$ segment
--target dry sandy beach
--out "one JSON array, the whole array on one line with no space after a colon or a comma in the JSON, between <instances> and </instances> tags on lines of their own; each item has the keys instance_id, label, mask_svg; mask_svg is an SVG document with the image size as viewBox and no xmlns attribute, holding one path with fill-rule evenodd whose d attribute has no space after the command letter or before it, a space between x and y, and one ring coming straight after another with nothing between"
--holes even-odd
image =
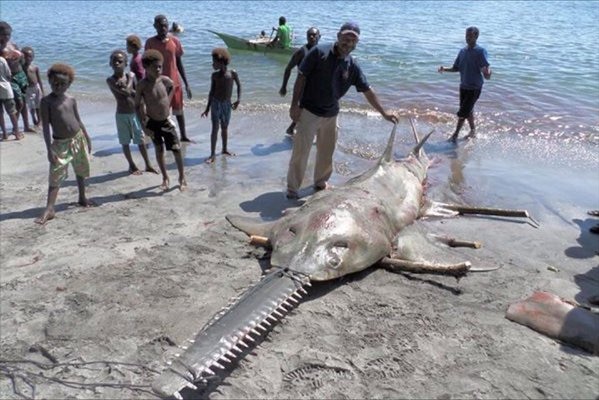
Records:
<instances>
[{"instance_id":1,"label":"dry sandy beach","mask_svg":"<svg viewBox=\"0 0 599 400\"><path fill-rule=\"evenodd\" d=\"M286 112L235 113L231 125L231 148L238 156L218 159L213 166L202 164L208 152L209 121L196 118L200 110L189 111L189 131L199 142L187 147L186 157L189 191L159 192L159 175L129 176L114 131L113 109L84 105L81 114L96 145L87 194L100 206L89 209L76 208L77 190L72 172L59 194L56 219L41 227L33 223L46 204L47 162L42 136L28 133L24 141L0 143L0 252L0 398L154 398L148 385L182 345L234 296L258 280L267 263L266 250L250 246L246 235L231 227L223 216L232 213L273 219L295 204L284 199L284 180L291 142L281 135L288 123ZM417 254L422 259L446 263L469 260L477 267L502 267L496 271L471 275L458 281L449 277L392 273L375 267L340 280L313 285L304 301L243 359L197 392L184 393L189 398L487 398L597 398L599 391L599 358L505 319L506 307L540 289L583 303L599 292L599 237L587 231L597 220L585 214L597 199L598 180L573 184L583 188L580 204L555 194L554 181L531 169L514 179L491 168L476 155L494 140L483 136L466 150L469 159L458 164L442 150L445 137L441 132L430 139L439 156L431 171L429 195L437 200L507 208L527 208L541 224L540 229L515 219L471 217L420 220L420 230L483 242L481 250L440 248L435 254ZM373 164L392 126L376 117L342 115L341 123L351 129L370 129L373 144L365 158L340 137L333 184L339 184ZM403 120L403 135L397 154L408 148L407 126ZM564 173L565 178L587 176L576 169ZM171 181L176 183L176 169L169 157ZM534 196L537 190L547 190L547 196ZM460 184L463 195L451 189ZM136 149L133 159L142 161Z\"/></svg>"}]
</instances>

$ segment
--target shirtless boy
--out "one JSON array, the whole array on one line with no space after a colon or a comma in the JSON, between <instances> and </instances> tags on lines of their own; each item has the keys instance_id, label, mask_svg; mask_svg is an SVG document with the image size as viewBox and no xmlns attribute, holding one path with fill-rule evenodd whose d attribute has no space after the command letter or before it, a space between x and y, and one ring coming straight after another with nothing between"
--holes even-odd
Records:
<instances>
[{"instance_id":1,"label":"shirtless boy","mask_svg":"<svg viewBox=\"0 0 599 400\"><path fill-rule=\"evenodd\" d=\"M182 192L187 188L181 151L181 147L175 126L169 117L171 100L174 92L173 81L165 75L161 75L162 71L163 56L158 50L146 50L142 56L142 62L146 72L146 77L140 81L137 88L134 102L137 115L142 124L145 133L149 135L153 140L158 164L163 177L162 190L166 191L169 187L169 179L166 168L164 156L164 149L172 151L179 173L179 188Z\"/></svg>"},{"instance_id":2,"label":"shirtless boy","mask_svg":"<svg viewBox=\"0 0 599 400\"><path fill-rule=\"evenodd\" d=\"M40 106L41 98L45 95L42 82L40 77L39 66L32 64L35 56L34 51L31 47L24 47L22 50L24 62L23 67L28 79L28 86L25 93L25 99L31 115L34 126L39 126L41 122Z\"/></svg>"},{"instance_id":3,"label":"shirtless boy","mask_svg":"<svg viewBox=\"0 0 599 400\"><path fill-rule=\"evenodd\" d=\"M109 64L112 68L114 72L112 76L108 77L106 81L108 86L116 99L117 105L115 117L119 142L122 146L123 152L129 165L129 173L133 175L141 175L141 172L133 161L129 145L131 141L139 146L139 150L145 163L145 168L147 172L158 173L151 165L143 138L143 132L138 118L136 114L134 101L136 88L136 79L134 73L124 71L127 64L127 54L122 50L116 50L111 53Z\"/></svg>"},{"instance_id":4,"label":"shirtless boy","mask_svg":"<svg viewBox=\"0 0 599 400\"><path fill-rule=\"evenodd\" d=\"M43 213L35 222L42 225L54 218L55 214L54 206L56 202L60 185L67 177L69 164L73 165L76 176L79 193L78 204L84 207L89 207L95 205L85 197L85 178L89 177L90 168L89 157L91 150L91 141L86 129L79 116L76 100L66 93L74 79L74 69L68 65L56 63L48 71L48 79L52 92L41 99L41 118L48 159L50 166L47 206Z\"/></svg>"},{"instance_id":5,"label":"shirtless boy","mask_svg":"<svg viewBox=\"0 0 599 400\"><path fill-rule=\"evenodd\" d=\"M206 159L206 163L213 163L215 160L215 154L218 131L220 123L222 142L222 154L231 156L235 154L228 151L227 147L228 135L228 127L231 115L231 109L236 110L240 102L241 91L241 87L237 72L234 70L228 70L227 67L230 61L230 53L224 48L216 48L212 51L213 67L216 71L211 75L211 85L208 97L208 102L205 110L200 117L206 117L211 108L211 119L212 123L211 138L211 152L210 157ZM237 101L231 105L233 85L235 83L237 87Z\"/></svg>"}]
</instances>

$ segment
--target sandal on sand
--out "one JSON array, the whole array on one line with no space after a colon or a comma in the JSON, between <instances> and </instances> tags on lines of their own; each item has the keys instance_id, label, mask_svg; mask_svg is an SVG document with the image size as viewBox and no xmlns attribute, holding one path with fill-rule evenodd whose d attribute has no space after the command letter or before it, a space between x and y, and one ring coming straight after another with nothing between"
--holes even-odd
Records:
<instances>
[{"instance_id":1,"label":"sandal on sand","mask_svg":"<svg viewBox=\"0 0 599 400\"><path fill-rule=\"evenodd\" d=\"M595 216L599 217L599 210L591 210L587 212L588 215Z\"/></svg>"}]
</instances>

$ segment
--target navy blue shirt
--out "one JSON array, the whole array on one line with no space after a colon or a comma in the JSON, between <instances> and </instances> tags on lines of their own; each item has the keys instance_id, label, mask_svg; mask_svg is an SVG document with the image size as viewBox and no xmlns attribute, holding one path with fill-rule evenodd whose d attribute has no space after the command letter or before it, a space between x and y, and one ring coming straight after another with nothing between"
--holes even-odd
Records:
<instances>
[{"instance_id":1,"label":"navy blue shirt","mask_svg":"<svg viewBox=\"0 0 599 400\"><path fill-rule=\"evenodd\" d=\"M465 47L461 49L452 66L460 72L461 81L460 88L469 90L478 89L482 89L483 83L483 76L481 70L484 67L489 66L487 53L485 49L477 45L476 44L473 48Z\"/></svg>"},{"instance_id":2,"label":"navy blue shirt","mask_svg":"<svg viewBox=\"0 0 599 400\"><path fill-rule=\"evenodd\" d=\"M339 113L339 99L344 96L352 85L356 87L358 92L364 92L371 89L361 69L353 57L349 55L342 60L335 55L332 44L313 47L304 58L299 67L299 72L306 77L306 84L300 102L301 107L320 117L333 117Z\"/></svg>"}]
</instances>

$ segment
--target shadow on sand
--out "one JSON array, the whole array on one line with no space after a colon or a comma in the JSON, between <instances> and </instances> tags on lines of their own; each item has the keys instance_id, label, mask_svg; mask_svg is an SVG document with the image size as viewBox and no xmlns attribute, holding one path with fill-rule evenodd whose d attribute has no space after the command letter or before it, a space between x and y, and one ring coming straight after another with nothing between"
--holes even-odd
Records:
<instances>
[{"instance_id":1,"label":"shadow on sand","mask_svg":"<svg viewBox=\"0 0 599 400\"><path fill-rule=\"evenodd\" d=\"M164 194L178 189L178 185L172 187L168 190L155 192L154 190L159 188L161 186L157 185L135 191L126 193L122 193L105 196L94 197L88 199L95 203L95 206L89 208L90 210L105 204L116 202L136 199L162 196ZM39 217L43 212L46 207L36 207L20 211L10 212L11 213L0 214L0 221L3 221L13 219L33 219ZM58 213L71 209L81 207L76 203L70 202L72 203L63 203L55 205L55 212Z\"/></svg>"}]
</instances>

